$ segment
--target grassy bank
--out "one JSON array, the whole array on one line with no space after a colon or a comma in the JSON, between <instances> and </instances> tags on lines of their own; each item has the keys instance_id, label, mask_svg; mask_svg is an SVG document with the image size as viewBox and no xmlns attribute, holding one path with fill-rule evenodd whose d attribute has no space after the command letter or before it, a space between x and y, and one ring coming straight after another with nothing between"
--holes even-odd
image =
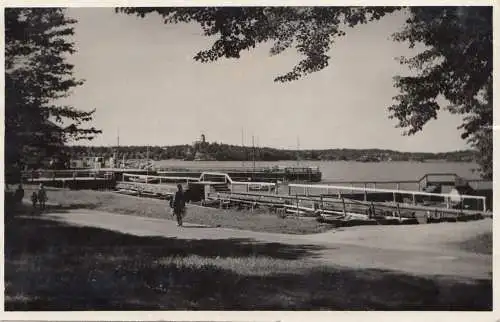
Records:
<instances>
[{"instance_id":1,"label":"grassy bank","mask_svg":"<svg viewBox=\"0 0 500 322\"><path fill-rule=\"evenodd\" d=\"M457 245L460 249L467 251L481 254L485 254L492 255L493 253L493 237L491 232L487 232L489 233L482 234L471 239L463 241Z\"/></svg>"},{"instance_id":2,"label":"grassy bank","mask_svg":"<svg viewBox=\"0 0 500 322\"><path fill-rule=\"evenodd\" d=\"M295 310L490 310L492 303L492 280L461 280L450 278L427 278L373 269L360 270L321 265L313 259L318 246L263 243L240 239L202 240L183 240L159 237L140 237L89 227L77 227L41 218L7 215L5 226L5 298L6 310L121 310L131 309L152 310L278 310L282 309Z\"/></svg>"},{"instance_id":3,"label":"grassy bank","mask_svg":"<svg viewBox=\"0 0 500 322\"><path fill-rule=\"evenodd\" d=\"M264 232L296 234L303 234L323 232L333 227L329 225L316 222L318 221L290 217L286 218L280 218L276 215L257 210L253 212L247 211L228 210L205 208L193 205L188 205L185 221L187 222L215 227L220 227L240 229ZM166 201L122 195L113 192L84 190L75 191L69 190L48 188L48 194L49 202L59 204L61 208L83 208L144 217L159 218L174 220L171 214ZM32 186L25 186L25 195L29 197L36 187Z\"/></svg>"}]
</instances>

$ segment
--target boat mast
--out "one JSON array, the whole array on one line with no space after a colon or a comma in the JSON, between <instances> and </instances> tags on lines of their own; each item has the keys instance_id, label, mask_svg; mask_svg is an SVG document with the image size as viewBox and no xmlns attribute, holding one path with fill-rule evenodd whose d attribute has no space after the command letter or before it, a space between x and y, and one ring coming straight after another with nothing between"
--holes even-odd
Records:
<instances>
[{"instance_id":1,"label":"boat mast","mask_svg":"<svg viewBox=\"0 0 500 322\"><path fill-rule=\"evenodd\" d=\"M255 175L255 146L254 137L252 134L252 146L253 154L252 152L253 158L253 172Z\"/></svg>"},{"instance_id":2,"label":"boat mast","mask_svg":"<svg viewBox=\"0 0 500 322\"><path fill-rule=\"evenodd\" d=\"M146 165L147 175L149 175L149 145L147 145L147 158Z\"/></svg>"},{"instance_id":3,"label":"boat mast","mask_svg":"<svg viewBox=\"0 0 500 322\"><path fill-rule=\"evenodd\" d=\"M260 157L260 151L259 138L260 137L256 136L256 159Z\"/></svg>"},{"instance_id":4,"label":"boat mast","mask_svg":"<svg viewBox=\"0 0 500 322\"><path fill-rule=\"evenodd\" d=\"M116 158L114 158L114 160L115 164L113 164L113 168L114 168L117 166L115 165L119 163L119 161L117 161L119 153L120 140L119 133L119 126L117 129L117 146L116 153L117 151Z\"/></svg>"},{"instance_id":5,"label":"boat mast","mask_svg":"<svg viewBox=\"0 0 500 322\"><path fill-rule=\"evenodd\" d=\"M244 131L242 127L241 132L241 138L243 153L244 151L245 153L244 138ZM242 167L246 166L245 165L245 161L246 153L243 154L245 154L245 158L244 156L242 163Z\"/></svg>"},{"instance_id":6,"label":"boat mast","mask_svg":"<svg viewBox=\"0 0 500 322\"><path fill-rule=\"evenodd\" d=\"M300 157L299 152L300 154L300 140L298 136L297 137L297 153L296 157L297 161L297 166L301 165L300 164Z\"/></svg>"}]
</instances>

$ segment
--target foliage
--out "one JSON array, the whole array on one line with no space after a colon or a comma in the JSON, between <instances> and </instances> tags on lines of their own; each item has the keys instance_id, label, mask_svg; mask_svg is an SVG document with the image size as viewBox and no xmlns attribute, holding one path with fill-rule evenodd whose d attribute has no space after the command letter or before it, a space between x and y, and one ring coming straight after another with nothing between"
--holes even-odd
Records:
<instances>
[{"instance_id":1,"label":"foliage","mask_svg":"<svg viewBox=\"0 0 500 322\"><path fill-rule=\"evenodd\" d=\"M54 156L69 139L90 139L96 134L101 132L93 128L83 128L82 123L91 121L94 111L80 111L71 106L57 104L56 101L69 95L71 90L84 82L72 77L73 67L66 59L68 55L74 53L74 44L67 38L73 34L72 25L77 21L67 18L63 8L6 8L5 13L5 84L6 88L5 107L5 166L15 168L27 163L36 163L46 157Z\"/></svg>"},{"instance_id":2,"label":"foliage","mask_svg":"<svg viewBox=\"0 0 500 322\"><path fill-rule=\"evenodd\" d=\"M388 107L392 117L398 121L398 126L405 129L403 134L411 135L421 131L426 123L437 116L437 112L441 107L437 100L440 95L452 104L447 110L464 116L462 137L468 140L479 153L478 161L484 177L492 178L492 95L487 94L492 85L492 7L412 7L404 10L409 14L404 30L394 35L394 41L408 41L411 47L423 43L427 48L413 58L402 58L401 63L410 66L417 75L396 78L395 85L400 91L400 95L396 96L394 105ZM343 36L348 28L380 19L387 14L404 9L399 7L193 7L189 8L116 8L118 12L144 17L152 13L157 13L163 17L165 23L194 22L200 24L205 36L217 36L210 49L201 51L194 57L197 61L208 62L223 58L239 58L242 50L250 50L260 43L272 42L271 55L277 55L292 47L305 57L289 72L274 79L279 82L291 81L328 67L329 57L328 53L336 38Z\"/></svg>"},{"instance_id":3,"label":"foliage","mask_svg":"<svg viewBox=\"0 0 500 322\"><path fill-rule=\"evenodd\" d=\"M460 127L463 131L462 138L467 139L479 152L478 162L485 177L492 178L492 126L493 119L492 90L493 72L492 47L492 7L412 7L404 30L394 35L396 41L408 42L411 48L420 42L426 46L425 50L412 58L401 57L401 63L408 66L415 71L415 75L396 78L396 85L401 94L395 97L395 104L390 107L391 117L397 119L400 127L407 129L406 134L413 134L421 130L429 120L437 118L437 113L440 108L438 100L441 96L452 104L447 109L453 113L464 115L463 123Z\"/></svg>"}]
</instances>

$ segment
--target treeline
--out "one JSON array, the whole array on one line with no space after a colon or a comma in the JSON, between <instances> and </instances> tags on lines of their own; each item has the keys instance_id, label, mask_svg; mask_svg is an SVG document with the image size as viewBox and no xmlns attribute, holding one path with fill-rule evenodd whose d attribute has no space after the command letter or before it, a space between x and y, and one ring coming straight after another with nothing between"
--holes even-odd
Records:
<instances>
[{"instance_id":1,"label":"treeline","mask_svg":"<svg viewBox=\"0 0 500 322\"><path fill-rule=\"evenodd\" d=\"M468 162L474 161L475 157L473 150L468 150L440 153L420 153L400 152L391 150L373 149L333 149L311 150L290 150L270 148L256 148L214 143L208 143L203 151L218 161L249 161L253 160L260 161L303 160L333 160L375 162L380 161L415 161L438 160ZM114 155L119 159L144 159L149 158L153 160L181 159L188 159L193 153L190 145L177 145L173 146L128 146L112 147L94 146L90 147L82 146L68 146L66 152L71 159L79 159L85 157L101 157L108 158Z\"/></svg>"}]
</instances>

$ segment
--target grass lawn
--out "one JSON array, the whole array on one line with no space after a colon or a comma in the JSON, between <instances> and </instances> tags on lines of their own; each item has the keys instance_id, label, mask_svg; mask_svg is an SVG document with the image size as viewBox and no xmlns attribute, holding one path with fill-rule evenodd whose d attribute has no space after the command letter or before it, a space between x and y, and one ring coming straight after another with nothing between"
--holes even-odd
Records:
<instances>
[{"instance_id":1,"label":"grass lawn","mask_svg":"<svg viewBox=\"0 0 500 322\"><path fill-rule=\"evenodd\" d=\"M5 231L5 307L6 311L19 310L211 310L467 310L492 310L492 280L467 280L439 277L430 278L372 269L348 269L320 264L314 260L313 253L319 246L303 245L288 245L277 243L256 243L252 240L238 239L203 240L183 240L159 237L139 237L101 229L72 226L38 217L23 216L29 211L22 208L16 215L6 210ZM55 198L56 193L50 192L51 198Z\"/></svg>"},{"instance_id":2,"label":"grass lawn","mask_svg":"<svg viewBox=\"0 0 500 322\"><path fill-rule=\"evenodd\" d=\"M270 214L264 210L248 211L226 210L200 207L195 205L188 205L185 221L196 224L207 225L213 227L218 226L226 228L232 228L264 232L298 234L303 234L323 232L333 228L331 225L320 223L315 220L290 217L280 218L275 214ZM167 201L122 195L113 192L84 190L79 191L47 188L49 202L58 204L63 208L84 208L138 216L169 219L174 220L170 212ZM29 197L36 187L32 186L25 186L25 196Z\"/></svg>"}]
</instances>

